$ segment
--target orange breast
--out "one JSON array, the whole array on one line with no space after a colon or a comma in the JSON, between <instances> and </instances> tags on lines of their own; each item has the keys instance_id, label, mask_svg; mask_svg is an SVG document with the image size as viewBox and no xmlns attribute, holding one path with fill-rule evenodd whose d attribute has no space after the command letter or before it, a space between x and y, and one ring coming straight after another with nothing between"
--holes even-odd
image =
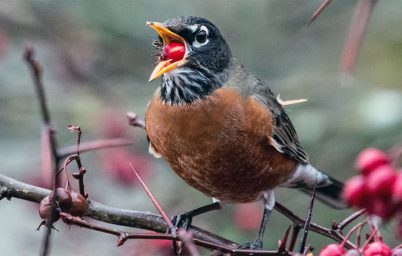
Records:
<instances>
[{"instance_id":1,"label":"orange breast","mask_svg":"<svg viewBox=\"0 0 402 256\"><path fill-rule=\"evenodd\" d=\"M251 97L245 99L236 91L226 88L220 88L206 98L189 104L174 106L163 103L157 90L149 105L146 114L146 130L151 142L154 147L169 163L175 172L189 184L209 196L217 198L223 201L240 202L248 202L256 199L262 191L273 188L286 180L292 172L296 164L293 160L280 153L270 145L270 139L272 135L272 116L268 109Z\"/></svg>"}]
</instances>

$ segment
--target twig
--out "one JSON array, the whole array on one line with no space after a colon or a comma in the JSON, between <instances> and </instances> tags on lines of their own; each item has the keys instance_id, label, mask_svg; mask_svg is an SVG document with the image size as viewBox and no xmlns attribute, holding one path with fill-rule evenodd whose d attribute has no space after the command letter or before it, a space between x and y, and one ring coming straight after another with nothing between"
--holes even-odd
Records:
<instances>
[{"instance_id":1,"label":"twig","mask_svg":"<svg viewBox=\"0 0 402 256\"><path fill-rule=\"evenodd\" d=\"M308 211L307 217L304 226L303 230L304 229L300 247L299 252L305 254L305 251L309 249L307 247L306 249L306 244L307 240L308 232L310 228L311 221L313 208L314 206L314 201L316 193L316 184L317 186L316 182L313 188L313 189L309 206Z\"/></svg>"},{"instance_id":2,"label":"twig","mask_svg":"<svg viewBox=\"0 0 402 256\"><path fill-rule=\"evenodd\" d=\"M292 226L290 225L286 230L282 239L279 241L278 252L282 252L286 251L286 246L288 239L290 231L290 230Z\"/></svg>"},{"instance_id":3,"label":"twig","mask_svg":"<svg viewBox=\"0 0 402 256\"><path fill-rule=\"evenodd\" d=\"M80 146L80 153L83 153L96 150L109 148L116 147L126 146L134 144L135 143L131 140L118 138L116 139L106 139L90 141L81 143ZM70 146L61 148L58 150L58 154L63 158L75 153L76 151L76 146L74 145L75 146Z\"/></svg>"},{"instance_id":4,"label":"twig","mask_svg":"<svg viewBox=\"0 0 402 256\"><path fill-rule=\"evenodd\" d=\"M348 225L355 220L366 213L366 210L364 209L362 209L358 211L349 216L342 221L338 224L337 223L336 227L338 230L342 230Z\"/></svg>"},{"instance_id":5,"label":"twig","mask_svg":"<svg viewBox=\"0 0 402 256\"><path fill-rule=\"evenodd\" d=\"M177 241L179 237L169 234L135 233L119 231L88 222L78 217L75 217L67 213L61 213L61 216L64 222L70 225L74 225L85 228L117 236L118 238L117 246L120 246L124 244L126 240L131 239L157 239ZM187 244L192 244L201 246L208 249L218 249L226 253L232 253L238 255L278 255L278 251L272 251L262 250L258 251L252 250L238 249L224 245L217 245L207 241L202 240L197 238L187 237L183 237L182 233L182 238L186 240ZM198 255L192 248L192 255ZM290 255L286 252L281 255ZM189 238L192 241L188 241Z\"/></svg>"},{"instance_id":6,"label":"twig","mask_svg":"<svg viewBox=\"0 0 402 256\"><path fill-rule=\"evenodd\" d=\"M142 186L154 205L165 221L169 228L172 234L175 236L177 235L176 233L176 229L171 221L159 203L155 197L144 182L140 176L131 163L132 162L129 162L130 166L132 169L137 178L140 182Z\"/></svg>"},{"instance_id":7,"label":"twig","mask_svg":"<svg viewBox=\"0 0 402 256\"><path fill-rule=\"evenodd\" d=\"M84 180L84 176L87 170L83 167L80 156L80 145L82 132L80 127L79 126L69 125L68 127L71 132L77 132L77 136L76 155L75 159L79 171L77 173L73 173L72 176L79 181L79 189L80 193L84 198L88 198L88 194L86 192L85 194Z\"/></svg>"},{"instance_id":8,"label":"twig","mask_svg":"<svg viewBox=\"0 0 402 256\"><path fill-rule=\"evenodd\" d=\"M48 137L49 135L50 146L54 162L53 171L55 175L52 176L53 179L54 177L53 190L56 194L56 196L52 198L52 206L55 205L55 201L57 197L57 193L56 189L58 186L58 180L57 176L58 168L61 159L57 151L57 142L55 136L54 131L51 126L51 121L50 114L48 109L47 104L44 88L42 81L42 70L40 65L34 58L34 49L31 47L26 47L24 53L24 58L28 65L31 71L33 81L34 81L37 96L39 101L43 124L49 132ZM42 245L41 250L41 255L45 256L48 255L50 243L52 221L50 221L47 226ZM52 210L52 216L51 220L54 220L55 212L53 207Z\"/></svg>"},{"instance_id":9,"label":"twig","mask_svg":"<svg viewBox=\"0 0 402 256\"><path fill-rule=\"evenodd\" d=\"M77 136L76 151L76 155L79 156L80 154L80 145L82 132L80 127L78 126L72 125L68 125L68 128L72 133L77 132Z\"/></svg>"},{"instance_id":10,"label":"twig","mask_svg":"<svg viewBox=\"0 0 402 256\"><path fill-rule=\"evenodd\" d=\"M85 228L109 234L116 235L118 238L117 246L122 246L127 239L136 239L134 238L143 239L160 239L173 240L178 239L170 234L148 233L133 233L120 231L95 224L89 222L82 219L78 217L73 216L68 213L62 212L60 215L62 219L66 224L70 225L74 225Z\"/></svg>"},{"instance_id":11,"label":"twig","mask_svg":"<svg viewBox=\"0 0 402 256\"><path fill-rule=\"evenodd\" d=\"M311 23L315 21L318 17L326 8L332 1L333 0L324 0L316 10L311 17L307 25L307 26L311 25Z\"/></svg>"},{"instance_id":12,"label":"twig","mask_svg":"<svg viewBox=\"0 0 402 256\"><path fill-rule=\"evenodd\" d=\"M343 51L340 62L340 70L342 75L347 79L353 72L355 68L357 59L361 48L363 39L368 23L370 17L378 0L359 0L356 6L355 10Z\"/></svg>"},{"instance_id":13,"label":"twig","mask_svg":"<svg viewBox=\"0 0 402 256\"><path fill-rule=\"evenodd\" d=\"M123 226L131 227L149 230L161 233L165 233L168 227L164 220L158 215L147 212L143 212L116 208L108 206L92 200L90 200L88 209L85 216L107 223ZM12 198L12 197L38 203L45 197L49 195L51 191L46 189L24 183L0 174L0 186L1 190L7 193L7 197ZM193 237L213 244L224 245L230 247L236 247L237 244L219 236L194 226L191 226L189 230L193 233Z\"/></svg>"},{"instance_id":14,"label":"twig","mask_svg":"<svg viewBox=\"0 0 402 256\"><path fill-rule=\"evenodd\" d=\"M340 231L338 231L331 229L326 228L321 226L314 223L310 223L310 231L314 232L332 239L333 240L338 242L342 242L344 240L344 236L342 235ZM298 225L300 227L304 225L305 221L296 215L288 209L279 203L277 201L274 207L274 208L294 223L294 225ZM352 242L348 241L344 244L346 248L351 249L355 247L355 246Z\"/></svg>"},{"instance_id":15,"label":"twig","mask_svg":"<svg viewBox=\"0 0 402 256\"><path fill-rule=\"evenodd\" d=\"M140 128L145 129L145 121L144 121L139 118L138 117L136 113L132 112L128 112L126 115L129 123L129 125Z\"/></svg>"},{"instance_id":16,"label":"twig","mask_svg":"<svg viewBox=\"0 0 402 256\"><path fill-rule=\"evenodd\" d=\"M290 242L288 249L289 251L293 251L294 247L295 246L298 235L301 229L301 226L297 224L294 223L292 226L292 234Z\"/></svg>"}]
</instances>

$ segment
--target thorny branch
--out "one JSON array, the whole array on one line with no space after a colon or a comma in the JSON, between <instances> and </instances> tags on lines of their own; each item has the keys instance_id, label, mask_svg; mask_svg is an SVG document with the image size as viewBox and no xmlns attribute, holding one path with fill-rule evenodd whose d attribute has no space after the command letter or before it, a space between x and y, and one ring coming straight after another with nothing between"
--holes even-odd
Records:
<instances>
[{"instance_id":1,"label":"thorny branch","mask_svg":"<svg viewBox=\"0 0 402 256\"><path fill-rule=\"evenodd\" d=\"M88 200L89 206L85 216L103 222L117 225L144 229L161 233L165 233L168 228L166 223L161 216L152 213L129 210L110 207L92 200ZM11 198L13 197L38 203L46 196L51 192L48 190L21 182L0 174L0 190L3 197ZM202 229L191 225L189 230L193 235L195 244L202 246L206 248L241 254L250 251L236 249L238 244ZM310 231L317 233L330 238L341 243L345 238L342 234L342 229L331 229L323 227L310 222ZM297 230L304 225L305 221L277 202L275 208L281 213L292 221ZM362 215L362 211L360 211L341 222L340 227L345 228L345 224L349 224L353 220ZM276 255L271 251L259 251L258 254L267 255ZM349 241L345 241L345 248L355 248L355 246ZM291 240L289 248L293 249L294 245Z\"/></svg>"},{"instance_id":2,"label":"thorny branch","mask_svg":"<svg viewBox=\"0 0 402 256\"><path fill-rule=\"evenodd\" d=\"M117 147L132 145L134 143L132 140L117 138L115 139L111 139L97 140L85 142L82 142L80 148L80 153L89 152L95 150L110 148ZM60 148L58 151L59 157L63 158L75 153L76 151L76 146L67 146L69 147Z\"/></svg>"},{"instance_id":3,"label":"thorny branch","mask_svg":"<svg viewBox=\"0 0 402 256\"><path fill-rule=\"evenodd\" d=\"M52 222L56 214L53 206L55 205L55 199L57 195L56 189L58 187L58 180L57 175L59 164L62 158L58 155L56 138L51 123L51 119L47 104L44 87L42 81L42 70L40 65L34 58L34 49L31 47L27 47L24 52L24 58L30 68L40 106L40 107L44 129L47 133L46 135L49 139L51 153L53 160L53 173L55 174L50 177L53 179L53 190L56 194L53 198L51 203L52 207L52 217L47 225L46 231L44 236L42 245L41 250L41 255L46 256L49 251Z\"/></svg>"}]
</instances>

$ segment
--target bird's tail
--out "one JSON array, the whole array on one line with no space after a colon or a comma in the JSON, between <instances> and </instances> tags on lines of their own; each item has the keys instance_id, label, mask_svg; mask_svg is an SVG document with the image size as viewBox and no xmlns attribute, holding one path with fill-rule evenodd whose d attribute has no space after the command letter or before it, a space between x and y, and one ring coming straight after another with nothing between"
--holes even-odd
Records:
<instances>
[{"instance_id":1,"label":"bird's tail","mask_svg":"<svg viewBox=\"0 0 402 256\"><path fill-rule=\"evenodd\" d=\"M316 184L316 198L317 198L324 203L334 208L343 209L348 207L346 203L342 198L341 195L343 188L343 183L339 181L320 171L312 166L308 164L307 165L299 164L290 179L281 185L287 187L298 188L302 191L310 195L314 186Z\"/></svg>"}]
</instances>

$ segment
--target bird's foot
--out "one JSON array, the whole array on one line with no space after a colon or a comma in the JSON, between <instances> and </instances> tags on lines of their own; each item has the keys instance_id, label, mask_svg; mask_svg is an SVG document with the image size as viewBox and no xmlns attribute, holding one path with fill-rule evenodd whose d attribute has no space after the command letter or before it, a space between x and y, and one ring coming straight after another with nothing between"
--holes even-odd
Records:
<instances>
[{"instance_id":1,"label":"bird's foot","mask_svg":"<svg viewBox=\"0 0 402 256\"><path fill-rule=\"evenodd\" d=\"M256 241L248 242L244 243L238 246L238 249L246 249L257 250L261 250L263 246L263 241L259 239L254 240Z\"/></svg>"},{"instance_id":2,"label":"bird's foot","mask_svg":"<svg viewBox=\"0 0 402 256\"><path fill-rule=\"evenodd\" d=\"M193 216L192 215L190 212L184 212L186 213L179 214L173 217L172 220L171 219L173 225L176 229L177 231L180 227L181 228L187 231L191 225Z\"/></svg>"},{"instance_id":3,"label":"bird's foot","mask_svg":"<svg viewBox=\"0 0 402 256\"><path fill-rule=\"evenodd\" d=\"M173 234L177 234L177 230L182 229L186 230L187 231L190 227L192 222L192 218L193 218L192 212L184 212L186 213L179 214L173 217L171 221L172 221L173 227L169 229L168 232L169 233ZM181 243L177 241L172 241L172 246L173 254L175 255L179 255L181 251L182 247L182 243ZM170 229L174 228L174 231Z\"/></svg>"}]
</instances>

